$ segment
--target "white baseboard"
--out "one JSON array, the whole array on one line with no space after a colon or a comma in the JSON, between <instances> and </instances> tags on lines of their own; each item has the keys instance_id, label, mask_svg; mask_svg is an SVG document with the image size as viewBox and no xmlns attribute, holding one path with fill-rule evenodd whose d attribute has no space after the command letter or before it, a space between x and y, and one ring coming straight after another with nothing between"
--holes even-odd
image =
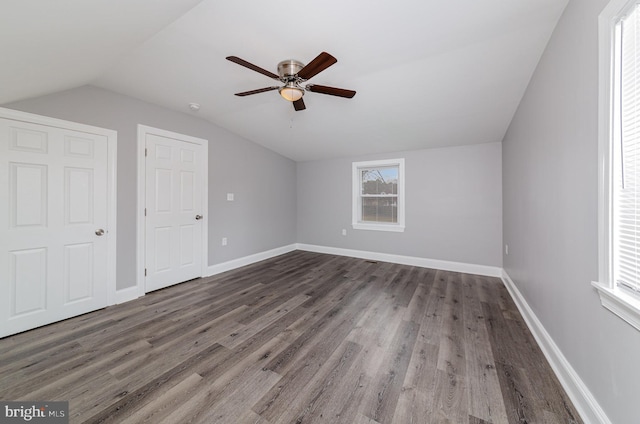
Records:
<instances>
[{"instance_id":1,"label":"white baseboard","mask_svg":"<svg viewBox=\"0 0 640 424\"><path fill-rule=\"evenodd\" d=\"M525 321L566 392L586 424L612 424L592 394L555 343L533 311L506 271L502 270L502 279L504 283Z\"/></svg>"},{"instance_id":2,"label":"white baseboard","mask_svg":"<svg viewBox=\"0 0 640 424\"><path fill-rule=\"evenodd\" d=\"M206 271L206 276L210 276L214 275L248 265L293 251L297 248L296 244L292 244L290 245L284 246L266 251L221 263L209 266Z\"/></svg>"},{"instance_id":3,"label":"white baseboard","mask_svg":"<svg viewBox=\"0 0 640 424\"><path fill-rule=\"evenodd\" d=\"M502 277L502 268L497 267L440 260L414 257L357 250L329 247L297 243L277 248L214 265L208 266L205 276L210 276L214 275L248 265L296 250L300 250L321 253L353 257L370 260L374 260L421 267L495 277Z\"/></svg>"},{"instance_id":4,"label":"white baseboard","mask_svg":"<svg viewBox=\"0 0 640 424\"><path fill-rule=\"evenodd\" d=\"M370 260L380 261L442 270L447 271L459 272L494 277L502 277L502 268L498 267L464 263L424 258L381 253L348 249L304 244L297 244L297 249L311 252L322 253L353 257Z\"/></svg>"},{"instance_id":5,"label":"white baseboard","mask_svg":"<svg viewBox=\"0 0 640 424\"><path fill-rule=\"evenodd\" d=\"M204 278L207 277L248 265L293 251L297 249L296 243L289 245L262 252L222 263L206 267ZM145 295L144 290L137 286L130 287L116 291L115 296L115 305L136 299Z\"/></svg>"},{"instance_id":6,"label":"white baseboard","mask_svg":"<svg viewBox=\"0 0 640 424\"><path fill-rule=\"evenodd\" d=\"M119 304L136 299L142 296L144 296L144 292L140 293L139 287L137 285L135 286L118 290L116 290L115 299L115 304Z\"/></svg>"}]
</instances>

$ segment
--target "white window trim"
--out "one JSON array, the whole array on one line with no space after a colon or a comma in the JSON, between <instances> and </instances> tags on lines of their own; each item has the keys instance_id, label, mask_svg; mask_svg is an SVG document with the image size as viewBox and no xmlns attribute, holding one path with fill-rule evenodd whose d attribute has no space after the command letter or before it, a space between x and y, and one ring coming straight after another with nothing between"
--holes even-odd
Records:
<instances>
[{"instance_id":1,"label":"white window trim","mask_svg":"<svg viewBox=\"0 0 640 424\"><path fill-rule=\"evenodd\" d=\"M352 229L397 232L404 232L405 228L405 183L404 158L396 159L355 162L352 165ZM359 169L371 167L383 167L386 166L398 166L398 193L397 197L398 201L398 223L384 223L360 222L360 180Z\"/></svg>"},{"instance_id":2,"label":"white window trim","mask_svg":"<svg viewBox=\"0 0 640 424\"><path fill-rule=\"evenodd\" d=\"M617 287L613 282L611 265L612 261L612 225L611 194L613 190L611 141L613 114L613 69L615 30L616 25L620 18L636 0L612 0L599 16L599 111L598 182L598 231L599 281L591 283L598 291L603 306L640 331L640 301Z\"/></svg>"}]
</instances>

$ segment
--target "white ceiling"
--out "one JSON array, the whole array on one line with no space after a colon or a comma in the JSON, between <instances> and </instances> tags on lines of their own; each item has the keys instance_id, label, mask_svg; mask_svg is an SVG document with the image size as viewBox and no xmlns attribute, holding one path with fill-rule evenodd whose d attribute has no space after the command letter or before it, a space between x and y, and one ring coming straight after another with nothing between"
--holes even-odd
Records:
<instances>
[{"instance_id":1,"label":"white ceiling","mask_svg":"<svg viewBox=\"0 0 640 424\"><path fill-rule=\"evenodd\" d=\"M0 68L0 104L83 85L91 84L198 116L297 161L382 152L501 141L547 41L568 0L394 0L324 0L320 1L264 0L3 0L0 22L0 49L3 64ZM233 93L275 85L273 80L224 59L232 54L275 73L278 61L295 58L307 64L322 51L330 52L339 62L311 79L312 83L357 90L355 98L348 99L307 92L304 99L308 109L298 112L275 91L239 98ZM190 112L187 105L193 101L202 105L199 112Z\"/></svg>"}]
</instances>

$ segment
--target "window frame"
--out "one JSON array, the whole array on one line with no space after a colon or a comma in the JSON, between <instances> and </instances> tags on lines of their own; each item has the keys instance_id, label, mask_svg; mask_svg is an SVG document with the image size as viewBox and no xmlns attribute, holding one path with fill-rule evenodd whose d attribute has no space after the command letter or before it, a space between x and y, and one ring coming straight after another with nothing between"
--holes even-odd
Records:
<instances>
[{"instance_id":1,"label":"window frame","mask_svg":"<svg viewBox=\"0 0 640 424\"><path fill-rule=\"evenodd\" d=\"M613 276L613 229L614 221L612 195L614 189L613 160L614 124L616 89L616 62L618 58L616 41L618 34L618 24L638 0L611 0L599 16L599 76L598 145L598 281L592 283L599 293L602 306L609 310L640 331L640 300L616 286Z\"/></svg>"},{"instance_id":2,"label":"window frame","mask_svg":"<svg viewBox=\"0 0 640 424\"><path fill-rule=\"evenodd\" d=\"M360 230L387 231L394 232L404 232L405 228L405 168L404 157L397 159L393 159L353 162L352 165L352 228ZM392 223L365 221L361 221L362 203L362 199L360 170L365 168L388 167L395 167L398 166L397 223Z\"/></svg>"}]
</instances>

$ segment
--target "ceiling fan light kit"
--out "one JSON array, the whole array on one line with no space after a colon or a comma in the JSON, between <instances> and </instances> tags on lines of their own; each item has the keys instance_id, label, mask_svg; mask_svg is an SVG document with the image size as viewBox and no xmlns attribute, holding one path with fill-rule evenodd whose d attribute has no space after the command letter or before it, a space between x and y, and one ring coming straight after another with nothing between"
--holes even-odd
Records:
<instances>
[{"instance_id":1,"label":"ceiling fan light kit","mask_svg":"<svg viewBox=\"0 0 640 424\"><path fill-rule=\"evenodd\" d=\"M326 52L322 52L307 65L295 60L288 60L282 61L277 65L278 75L255 65L235 56L230 56L226 58L228 60L283 83L284 85L279 87L277 86L269 87L238 93L236 95L241 97L270 91L277 90L284 99L293 103L294 109L298 111L306 109L303 99L304 92L307 91L324 94L347 98L352 98L356 93L356 91L326 86L309 84L305 86L301 85L314 76L331 66L337 62L335 58Z\"/></svg>"},{"instance_id":2,"label":"ceiling fan light kit","mask_svg":"<svg viewBox=\"0 0 640 424\"><path fill-rule=\"evenodd\" d=\"M279 92L282 97L286 100L293 102L301 99L304 94L304 89L300 87L293 82L291 82L280 88L279 87Z\"/></svg>"}]
</instances>

